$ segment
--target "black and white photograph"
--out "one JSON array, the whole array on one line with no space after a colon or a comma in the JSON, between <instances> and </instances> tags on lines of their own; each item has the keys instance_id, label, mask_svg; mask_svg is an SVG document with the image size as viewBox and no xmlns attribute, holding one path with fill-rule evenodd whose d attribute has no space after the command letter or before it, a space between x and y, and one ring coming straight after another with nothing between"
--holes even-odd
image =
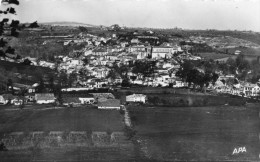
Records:
<instances>
[{"instance_id":1,"label":"black and white photograph","mask_svg":"<svg viewBox=\"0 0 260 162\"><path fill-rule=\"evenodd\" d=\"M255 0L0 0L0 162L160 162L260 162L260 0Z\"/></svg>"}]
</instances>

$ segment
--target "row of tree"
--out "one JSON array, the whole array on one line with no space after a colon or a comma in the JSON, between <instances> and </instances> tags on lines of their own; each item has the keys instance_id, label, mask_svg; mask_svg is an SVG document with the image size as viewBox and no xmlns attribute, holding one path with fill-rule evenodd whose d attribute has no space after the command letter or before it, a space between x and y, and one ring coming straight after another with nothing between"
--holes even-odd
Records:
<instances>
[{"instance_id":1,"label":"row of tree","mask_svg":"<svg viewBox=\"0 0 260 162\"><path fill-rule=\"evenodd\" d=\"M184 82L187 82L189 87L193 84L193 88L200 87L201 90L209 86L210 83L215 84L219 76L215 72L214 62L203 61L205 62L195 61L185 60L181 65L180 69L177 71L176 76L180 77Z\"/></svg>"}]
</instances>

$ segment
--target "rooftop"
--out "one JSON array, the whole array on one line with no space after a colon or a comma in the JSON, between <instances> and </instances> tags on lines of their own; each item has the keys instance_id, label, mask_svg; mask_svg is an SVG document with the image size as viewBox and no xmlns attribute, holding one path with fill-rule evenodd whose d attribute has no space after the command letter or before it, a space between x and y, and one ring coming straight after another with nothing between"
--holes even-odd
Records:
<instances>
[{"instance_id":1,"label":"rooftop","mask_svg":"<svg viewBox=\"0 0 260 162\"><path fill-rule=\"evenodd\" d=\"M116 99L110 99L100 102L98 102L98 106L105 107L120 107L120 100Z\"/></svg>"},{"instance_id":2,"label":"rooftop","mask_svg":"<svg viewBox=\"0 0 260 162\"><path fill-rule=\"evenodd\" d=\"M40 94L35 94L35 99L38 100L55 100L54 94L52 93L38 93Z\"/></svg>"}]
</instances>

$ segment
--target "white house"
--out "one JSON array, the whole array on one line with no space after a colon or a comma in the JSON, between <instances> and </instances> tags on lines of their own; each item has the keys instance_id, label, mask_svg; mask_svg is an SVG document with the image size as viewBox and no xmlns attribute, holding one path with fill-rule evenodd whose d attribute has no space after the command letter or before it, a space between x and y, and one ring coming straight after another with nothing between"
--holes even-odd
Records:
<instances>
[{"instance_id":1,"label":"white house","mask_svg":"<svg viewBox=\"0 0 260 162\"><path fill-rule=\"evenodd\" d=\"M40 94L35 94L35 99L37 104L45 104L54 103L55 102L55 98L53 93L42 93Z\"/></svg>"},{"instance_id":2,"label":"white house","mask_svg":"<svg viewBox=\"0 0 260 162\"><path fill-rule=\"evenodd\" d=\"M90 97L79 97L79 99L82 105L83 104L93 104L95 101L94 97L88 96Z\"/></svg>"},{"instance_id":3,"label":"white house","mask_svg":"<svg viewBox=\"0 0 260 162\"><path fill-rule=\"evenodd\" d=\"M12 102L14 105L18 106L23 104L24 103L23 99L16 97Z\"/></svg>"},{"instance_id":4,"label":"white house","mask_svg":"<svg viewBox=\"0 0 260 162\"><path fill-rule=\"evenodd\" d=\"M241 51L239 50L237 50L233 53L236 55L240 55L241 53Z\"/></svg>"},{"instance_id":5,"label":"white house","mask_svg":"<svg viewBox=\"0 0 260 162\"><path fill-rule=\"evenodd\" d=\"M139 46L132 46L128 48L128 52L130 52L136 55L137 55L137 59L142 59L147 58L149 53L150 53L151 49L151 47Z\"/></svg>"},{"instance_id":6,"label":"white house","mask_svg":"<svg viewBox=\"0 0 260 162\"><path fill-rule=\"evenodd\" d=\"M260 91L260 87L256 84L245 84L243 87L243 93L247 96L259 96Z\"/></svg>"},{"instance_id":7,"label":"white house","mask_svg":"<svg viewBox=\"0 0 260 162\"><path fill-rule=\"evenodd\" d=\"M5 99L3 95L0 95L0 105L4 105L8 103L8 100Z\"/></svg>"},{"instance_id":8,"label":"white house","mask_svg":"<svg viewBox=\"0 0 260 162\"><path fill-rule=\"evenodd\" d=\"M50 67L48 68L54 69L55 67L55 63L53 63L45 61L40 61L39 64L39 66L46 67Z\"/></svg>"},{"instance_id":9,"label":"white house","mask_svg":"<svg viewBox=\"0 0 260 162\"><path fill-rule=\"evenodd\" d=\"M9 101L12 105L13 103L13 101L15 97L11 94L2 94L4 95L0 95L0 105L5 105L9 103Z\"/></svg>"},{"instance_id":10,"label":"white house","mask_svg":"<svg viewBox=\"0 0 260 162\"><path fill-rule=\"evenodd\" d=\"M173 48L171 47L153 47L152 50L152 58L158 59L163 58L171 58L171 54L173 53Z\"/></svg>"},{"instance_id":11,"label":"white house","mask_svg":"<svg viewBox=\"0 0 260 162\"><path fill-rule=\"evenodd\" d=\"M184 82L180 79L176 79L174 82L173 88L174 87L184 87L188 86L188 83Z\"/></svg>"},{"instance_id":12,"label":"white house","mask_svg":"<svg viewBox=\"0 0 260 162\"><path fill-rule=\"evenodd\" d=\"M95 49L91 52L93 52L93 55L103 56L107 54L108 54L108 52L107 48L98 48L100 49Z\"/></svg>"},{"instance_id":13,"label":"white house","mask_svg":"<svg viewBox=\"0 0 260 162\"><path fill-rule=\"evenodd\" d=\"M147 96L142 94L131 94L133 95L126 96L126 102L140 102L145 103L146 102Z\"/></svg>"},{"instance_id":14,"label":"white house","mask_svg":"<svg viewBox=\"0 0 260 162\"><path fill-rule=\"evenodd\" d=\"M135 38L131 40L131 43L135 44L134 43L138 44L140 42L138 38Z\"/></svg>"}]
</instances>

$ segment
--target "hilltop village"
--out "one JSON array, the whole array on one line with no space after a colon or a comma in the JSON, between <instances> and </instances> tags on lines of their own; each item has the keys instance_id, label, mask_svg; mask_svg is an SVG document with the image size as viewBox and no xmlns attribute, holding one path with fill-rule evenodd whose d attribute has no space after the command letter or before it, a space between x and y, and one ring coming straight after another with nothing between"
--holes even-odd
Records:
<instances>
[{"instance_id":1,"label":"hilltop village","mask_svg":"<svg viewBox=\"0 0 260 162\"><path fill-rule=\"evenodd\" d=\"M260 90L259 83L260 76L259 69L259 56L252 55L253 59L249 60L247 55L250 50L258 50L260 46L256 43L244 39L227 36L198 33L189 36L185 36L180 34L168 34L164 31L149 29L126 29L117 25L109 27L97 27L93 28L81 27L68 28L58 26L42 25L37 28L29 28L24 30L19 39L14 41L16 51L10 50L0 56L2 66L6 64L8 68L1 68L0 104L8 104L23 105L29 103L36 103L40 104L49 103L68 105L99 104L99 108L105 108L112 103L111 108L120 107L120 102L116 101L113 92L122 89L127 89L135 87L152 87L176 89L187 89L192 92L199 92L213 95L222 94L226 94L258 99ZM147 97L140 92L139 94L130 94L126 97L126 101L146 103ZM175 31L183 31L180 29L172 29Z\"/></svg>"}]
</instances>

